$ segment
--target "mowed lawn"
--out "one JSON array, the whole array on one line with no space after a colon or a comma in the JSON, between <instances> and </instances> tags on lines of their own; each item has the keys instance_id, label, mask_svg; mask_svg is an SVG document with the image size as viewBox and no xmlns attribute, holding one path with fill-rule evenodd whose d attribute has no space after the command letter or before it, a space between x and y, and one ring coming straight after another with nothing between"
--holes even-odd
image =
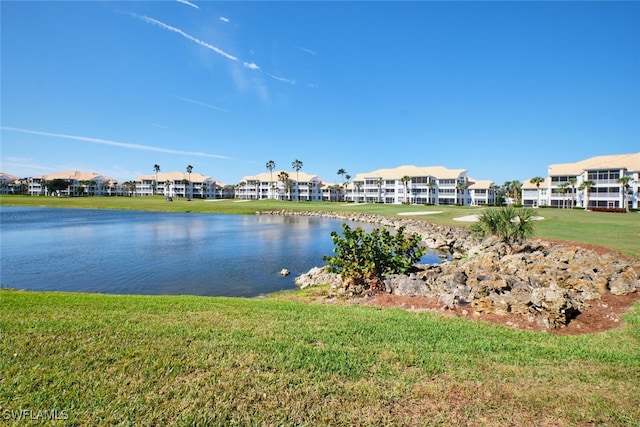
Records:
<instances>
[{"instance_id":1,"label":"mowed lawn","mask_svg":"<svg viewBox=\"0 0 640 427\"><path fill-rule=\"evenodd\" d=\"M585 425L640 426L640 303L632 307L620 327L603 333L568 336L516 330L503 326L426 312L300 301L306 290L253 299L185 296L141 296L31 292L0 290L0 425L137 425L346 425L580 426ZM249 214L265 209L358 210L391 216L412 211L419 218L442 224L469 226L452 218L482 213L482 208L259 201L177 201L169 203L162 198L54 198L2 196L0 204ZM535 213L546 218L536 224L536 235L602 245L638 257L639 215L538 209ZM441 213L420 215L426 211Z\"/></svg>"},{"instance_id":2,"label":"mowed lawn","mask_svg":"<svg viewBox=\"0 0 640 427\"><path fill-rule=\"evenodd\" d=\"M640 419L640 307L625 315L627 326L599 334L568 336L519 331L496 325L443 316L437 313L288 301L279 295L258 299L177 296L126 296L56 293L38 293L0 290L0 415L3 425L24 426L29 417L46 416L59 418L53 425L364 425L573 426L584 425L637 426Z\"/></svg>"}]
</instances>

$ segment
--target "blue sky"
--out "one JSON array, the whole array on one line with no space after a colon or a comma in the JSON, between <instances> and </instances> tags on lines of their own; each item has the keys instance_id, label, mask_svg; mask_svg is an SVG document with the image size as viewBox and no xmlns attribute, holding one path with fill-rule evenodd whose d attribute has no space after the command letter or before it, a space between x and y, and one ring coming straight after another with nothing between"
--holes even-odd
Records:
<instances>
[{"instance_id":1,"label":"blue sky","mask_svg":"<svg viewBox=\"0 0 640 427\"><path fill-rule=\"evenodd\" d=\"M67 170L95 171L122 181L153 173L153 164L159 164L162 171L183 171L189 164L198 172L228 184L236 184L243 176L266 172L265 163L274 159L277 169L290 170L294 158L303 161L303 171L318 175L327 182L341 182L336 170L343 168L350 174L409 164L467 169L471 177L498 182L546 175L548 164L573 162L597 155L639 152L640 148L640 2L244 2L182 1L1 2L1 137L0 170L21 177Z\"/></svg>"}]
</instances>

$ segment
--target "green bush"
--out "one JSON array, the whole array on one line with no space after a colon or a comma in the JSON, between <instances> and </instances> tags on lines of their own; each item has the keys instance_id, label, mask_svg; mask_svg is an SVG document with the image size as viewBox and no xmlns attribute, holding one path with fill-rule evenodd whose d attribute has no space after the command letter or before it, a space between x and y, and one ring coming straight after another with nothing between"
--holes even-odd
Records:
<instances>
[{"instance_id":1,"label":"green bush","mask_svg":"<svg viewBox=\"0 0 640 427\"><path fill-rule=\"evenodd\" d=\"M394 236L385 228L376 228L369 234L359 227L353 229L346 224L342 224L343 237L334 231L331 235L333 242L336 246L333 250L335 256L324 256L328 269L333 272L339 273L344 281L353 286L362 286L362 289L369 289L376 290L382 286L383 276L389 274L405 274L424 254L426 249L420 246L420 235L404 236L405 227L399 227Z\"/></svg>"}]
</instances>

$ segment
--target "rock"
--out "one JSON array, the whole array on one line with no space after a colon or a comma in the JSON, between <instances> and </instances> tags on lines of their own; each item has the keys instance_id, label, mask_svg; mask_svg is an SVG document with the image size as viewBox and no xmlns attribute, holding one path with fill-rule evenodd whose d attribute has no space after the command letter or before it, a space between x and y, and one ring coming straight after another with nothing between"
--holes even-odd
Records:
<instances>
[{"instance_id":1,"label":"rock","mask_svg":"<svg viewBox=\"0 0 640 427\"><path fill-rule=\"evenodd\" d=\"M478 243L466 228L441 226L414 219L393 219L366 213L304 212L279 210L265 212L261 214L319 216L374 224L390 228L405 225L407 233L418 234L426 246L433 249L443 248L452 253L451 261L435 265L416 265L416 272L410 275L390 275L383 280L386 291L393 294L422 296L438 300L448 309L464 303L470 303L477 312L521 315L526 321L535 322L547 328L563 327L583 311L590 301L597 300L604 294L622 295L635 292L640 288L640 263L633 264L612 253L600 255L593 251L570 245L564 245L533 239L514 247L513 254L498 238L490 237ZM343 295L356 294L358 290L347 289L339 275L326 272L324 268L316 267L294 280L300 288L328 283Z\"/></svg>"},{"instance_id":2,"label":"rock","mask_svg":"<svg viewBox=\"0 0 640 427\"><path fill-rule=\"evenodd\" d=\"M290 271L284 268L280 271L280 275L282 276L286 276L290 274Z\"/></svg>"},{"instance_id":3,"label":"rock","mask_svg":"<svg viewBox=\"0 0 640 427\"><path fill-rule=\"evenodd\" d=\"M330 284L331 286L338 287L343 285L343 282L339 274L327 272L325 268L321 267L314 267L306 273L299 276L293 282L302 289L306 288L306 287L324 284Z\"/></svg>"}]
</instances>

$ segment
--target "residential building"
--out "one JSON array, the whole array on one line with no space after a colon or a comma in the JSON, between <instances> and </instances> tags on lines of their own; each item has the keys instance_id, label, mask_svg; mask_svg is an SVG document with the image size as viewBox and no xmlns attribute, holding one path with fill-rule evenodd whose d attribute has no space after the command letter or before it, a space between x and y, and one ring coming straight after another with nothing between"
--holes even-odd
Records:
<instances>
[{"instance_id":1,"label":"residential building","mask_svg":"<svg viewBox=\"0 0 640 427\"><path fill-rule=\"evenodd\" d=\"M318 201L323 200L322 186L322 182L318 176L303 172L274 171L243 177L236 188L236 197L242 199L251 200L270 199L287 200Z\"/></svg>"},{"instance_id":2,"label":"residential building","mask_svg":"<svg viewBox=\"0 0 640 427\"><path fill-rule=\"evenodd\" d=\"M411 204L458 205L484 204L494 201L491 181L479 181L468 178L466 169L449 169L442 166L425 166L405 165L394 168L383 169L357 174L351 183L346 186L345 197L347 201L374 203L387 203L391 204L404 203Z\"/></svg>"},{"instance_id":3,"label":"residential building","mask_svg":"<svg viewBox=\"0 0 640 427\"><path fill-rule=\"evenodd\" d=\"M522 195L521 195L523 207L532 207L549 206L549 189L551 181L548 177L542 183L536 184L533 183L529 180L524 181L521 190Z\"/></svg>"},{"instance_id":4,"label":"residential building","mask_svg":"<svg viewBox=\"0 0 640 427\"><path fill-rule=\"evenodd\" d=\"M21 180L17 177L0 171L0 194L21 194L26 193L26 180Z\"/></svg>"},{"instance_id":5,"label":"residential building","mask_svg":"<svg viewBox=\"0 0 640 427\"><path fill-rule=\"evenodd\" d=\"M523 185L522 195L525 206L549 206L559 208L570 208L574 207L591 208L621 208L640 209L640 153L609 155L592 157L575 163L553 164L548 166L548 176L540 186L539 195L536 187L528 181Z\"/></svg>"},{"instance_id":6,"label":"residential building","mask_svg":"<svg viewBox=\"0 0 640 427\"><path fill-rule=\"evenodd\" d=\"M57 195L64 196L80 196L84 195L91 196L99 196L124 195L124 187L112 178L93 172L69 171L65 171L32 177L27 179L27 194L32 195L50 195L46 183L55 180L64 180L67 184L66 189L59 190Z\"/></svg>"},{"instance_id":7,"label":"residential building","mask_svg":"<svg viewBox=\"0 0 640 427\"><path fill-rule=\"evenodd\" d=\"M135 184L135 188L134 195L139 196L162 195L166 197L173 197L210 199L223 198L224 192L222 191L224 184L218 182L211 177L197 173L177 172L157 172L159 173L139 176L134 180Z\"/></svg>"}]
</instances>

